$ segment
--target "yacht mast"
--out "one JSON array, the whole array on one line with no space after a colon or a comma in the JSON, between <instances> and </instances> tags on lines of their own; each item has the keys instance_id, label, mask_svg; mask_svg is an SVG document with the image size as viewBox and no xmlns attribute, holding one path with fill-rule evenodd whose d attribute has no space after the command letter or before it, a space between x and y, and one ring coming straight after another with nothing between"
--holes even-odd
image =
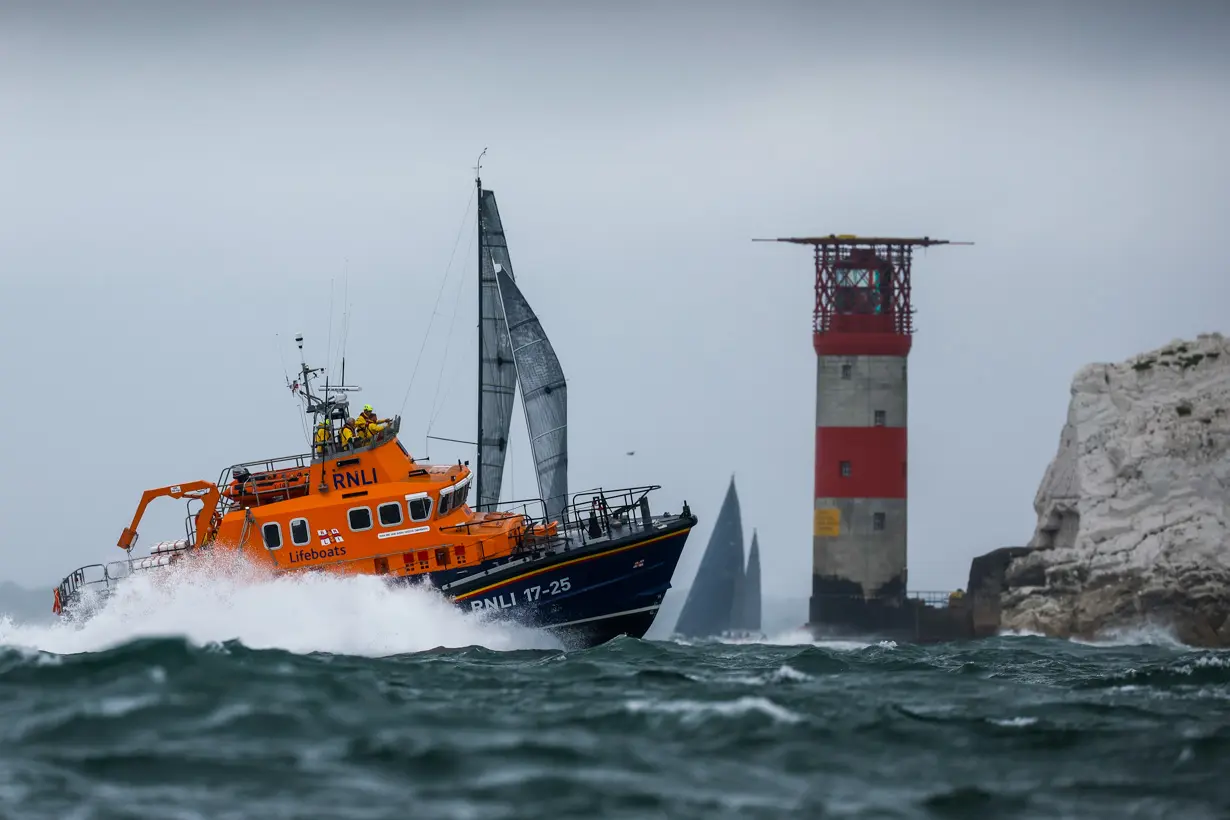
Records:
<instances>
[{"instance_id":1,"label":"yacht mast","mask_svg":"<svg viewBox=\"0 0 1230 820\"><path fill-rule=\"evenodd\" d=\"M477 271L478 281L477 293L478 307L478 350L477 405L477 426L475 467L473 471L474 481L474 497L478 505L482 505L482 457L484 437L483 422L483 361L484 349L483 326L483 261L484 249L482 217L482 201L481 160L487 149L485 147L475 164L476 180Z\"/></svg>"}]
</instances>

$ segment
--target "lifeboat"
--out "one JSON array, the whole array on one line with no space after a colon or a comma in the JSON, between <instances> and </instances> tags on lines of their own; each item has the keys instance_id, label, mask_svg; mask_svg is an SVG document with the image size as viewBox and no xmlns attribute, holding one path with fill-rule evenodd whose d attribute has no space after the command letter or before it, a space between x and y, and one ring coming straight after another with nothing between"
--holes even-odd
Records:
<instances>
[{"instance_id":1,"label":"lifeboat","mask_svg":"<svg viewBox=\"0 0 1230 820\"><path fill-rule=\"evenodd\" d=\"M70 572L54 591L53 610L65 618L86 617L131 575L162 572L173 565L190 570L212 554L236 552L278 574L313 571L380 576L390 585L429 585L464 610L549 630L570 646L591 646L621 634L642 637L654 621L695 519L685 501L678 513L652 512L649 498L658 485L570 492L567 487L566 386L561 367L537 319L514 280L494 196L479 185L479 229L485 251L479 267L482 301L478 348L511 350L511 361L484 356L479 379L477 463L427 464L413 458L399 440L401 416L381 419L365 404L363 435L343 441L342 430L353 419L349 398L359 388L330 382L323 368L302 367L291 388L314 426L306 454L235 464L223 470L217 482L198 480L146 490L117 542L125 558ZM499 500L513 396L518 388L523 397L542 497L523 500ZM156 543L145 556L136 554L139 527L149 504L164 497L188 502L184 538Z\"/></svg>"},{"instance_id":2,"label":"lifeboat","mask_svg":"<svg viewBox=\"0 0 1230 820\"><path fill-rule=\"evenodd\" d=\"M620 634L643 635L652 622L695 518L685 506L681 514L651 514L647 499L656 486L576 493L559 520L547 520L542 499L512 502L486 512L477 507L470 496L474 475L468 464L422 465L409 456L396 437L401 418L393 418L380 438L351 449L289 457L290 465L260 474L249 464L227 468L224 482L189 482L145 491L132 521L118 540L126 559L73 571L55 591L53 610L65 617L87 614L130 576L152 572L231 550L278 572L321 571L382 576L390 585L428 583L463 608L550 630L571 646L590 646ZM148 504L163 497L189 500L192 505L185 538L155 543L143 557L135 554L140 524ZM246 470L251 475L243 481L232 477Z\"/></svg>"}]
</instances>

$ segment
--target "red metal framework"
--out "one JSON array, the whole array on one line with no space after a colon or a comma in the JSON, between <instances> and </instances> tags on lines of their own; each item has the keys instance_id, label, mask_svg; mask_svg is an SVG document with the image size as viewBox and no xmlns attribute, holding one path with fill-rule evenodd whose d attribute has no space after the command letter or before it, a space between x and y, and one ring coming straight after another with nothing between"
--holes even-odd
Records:
<instances>
[{"instance_id":1,"label":"red metal framework","mask_svg":"<svg viewBox=\"0 0 1230 820\"><path fill-rule=\"evenodd\" d=\"M890 334L908 338L914 333L913 310L911 303L911 269L913 248L947 244L966 244L928 238L894 238L831 235L823 237L806 237L753 240L813 245L815 262L815 299L813 330L816 335L829 333Z\"/></svg>"},{"instance_id":2,"label":"red metal framework","mask_svg":"<svg viewBox=\"0 0 1230 820\"><path fill-rule=\"evenodd\" d=\"M904 244L853 245L849 244L816 244L815 249L815 301L813 328L816 333L837 332L879 332L910 336L913 331L913 309L911 305L911 270L912 246Z\"/></svg>"}]
</instances>

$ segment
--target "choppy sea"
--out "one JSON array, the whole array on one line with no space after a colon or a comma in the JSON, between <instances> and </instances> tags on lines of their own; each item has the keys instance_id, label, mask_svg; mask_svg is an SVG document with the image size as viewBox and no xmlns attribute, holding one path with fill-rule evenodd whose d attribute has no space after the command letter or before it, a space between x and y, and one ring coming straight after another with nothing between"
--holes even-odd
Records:
<instances>
[{"instance_id":1,"label":"choppy sea","mask_svg":"<svg viewBox=\"0 0 1230 820\"><path fill-rule=\"evenodd\" d=\"M1026 636L930 647L861 642L813 643L802 633L777 635L762 643L617 640L595 649L565 652L544 634L511 628L460 611L421 589L388 590L373 578L315 578L134 587L85 624L38 626L0 620L0 818L705 818L1230 818L1230 654L1190 649L1157 634L1129 635L1098 645Z\"/></svg>"}]
</instances>

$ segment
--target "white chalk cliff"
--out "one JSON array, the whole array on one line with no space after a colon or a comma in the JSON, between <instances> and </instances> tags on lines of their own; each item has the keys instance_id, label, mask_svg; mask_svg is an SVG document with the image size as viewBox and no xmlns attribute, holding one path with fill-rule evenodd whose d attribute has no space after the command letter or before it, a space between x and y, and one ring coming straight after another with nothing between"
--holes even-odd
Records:
<instances>
[{"instance_id":1,"label":"white chalk cliff","mask_svg":"<svg viewBox=\"0 0 1230 820\"><path fill-rule=\"evenodd\" d=\"M1045 474L1034 503L1038 520L1029 555L1015 559L1008 568L1001 603L1001 629L1034 631L1061 637L1094 637L1116 629L1152 625L1167 627L1183 642L1208 646L1230 646L1230 344L1219 334L1208 334L1191 341L1178 341L1123 363L1086 365L1073 380L1069 410L1056 455Z\"/></svg>"}]
</instances>

